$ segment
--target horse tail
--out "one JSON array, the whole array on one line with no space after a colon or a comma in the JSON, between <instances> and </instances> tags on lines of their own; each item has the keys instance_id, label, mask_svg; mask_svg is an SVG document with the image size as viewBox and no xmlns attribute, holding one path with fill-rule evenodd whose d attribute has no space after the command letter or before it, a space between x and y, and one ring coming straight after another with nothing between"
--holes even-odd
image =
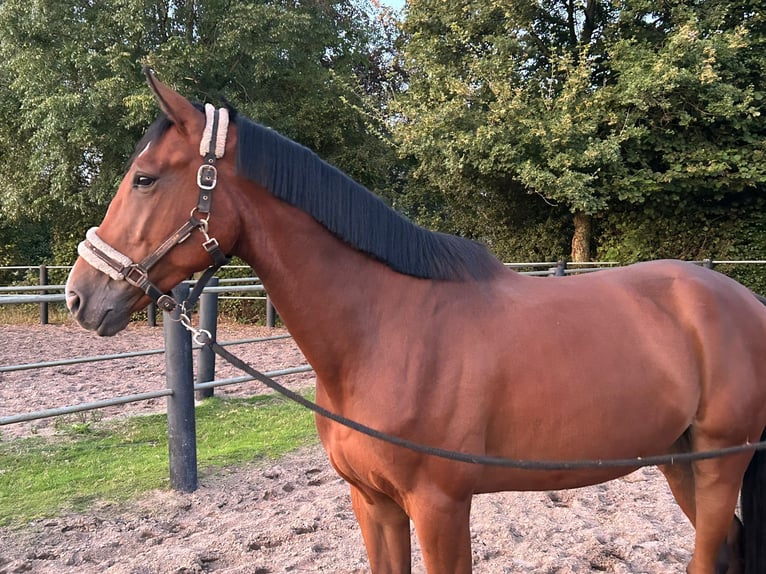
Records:
<instances>
[{"instance_id":1,"label":"horse tail","mask_svg":"<svg viewBox=\"0 0 766 574\"><path fill-rule=\"evenodd\" d=\"M744 475L741 496L741 508L744 531L743 541L744 551L745 574L759 574L766 573L766 452L762 450L757 450L754 455ZM761 436L761 441L766 440L766 429Z\"/></svg>"}]
</instances>

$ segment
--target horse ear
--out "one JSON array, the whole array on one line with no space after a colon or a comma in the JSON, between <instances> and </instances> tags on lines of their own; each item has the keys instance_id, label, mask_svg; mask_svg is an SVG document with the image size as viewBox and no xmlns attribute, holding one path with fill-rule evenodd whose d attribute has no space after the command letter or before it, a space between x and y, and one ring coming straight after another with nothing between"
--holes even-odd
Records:
<instances>
[{"instance_id":1,"label":"horse ear","mask_svg":"<svg viewBox=\"0 0 766 574\"><path fill-rule=\"evenodd\" d=\"M156 98L161 109L176 126L184 133L194 133L199 124L205 121L199 110L194 107L188 100L176 92L170 87L158 80L154 72L151 68L145 67L144 72L149 86Z\"/></svg>"}]
</instances>

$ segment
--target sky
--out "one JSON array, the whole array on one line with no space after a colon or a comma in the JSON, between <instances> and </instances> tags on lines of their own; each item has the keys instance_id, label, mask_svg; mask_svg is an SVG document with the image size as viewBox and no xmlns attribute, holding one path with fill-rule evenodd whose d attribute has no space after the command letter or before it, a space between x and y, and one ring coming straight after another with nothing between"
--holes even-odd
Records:
<instances>
[{"instance_id":1,"label":"sky","mask_svg":"<svg viewBox=\"0 0 766 574\"><path fill-rule=\"evenodd\" d=\"M395 9L398 10L402 8L405 2L405 0L381 0L381 3L385 5L390 6Z\"/></svg>"}]
</instances>

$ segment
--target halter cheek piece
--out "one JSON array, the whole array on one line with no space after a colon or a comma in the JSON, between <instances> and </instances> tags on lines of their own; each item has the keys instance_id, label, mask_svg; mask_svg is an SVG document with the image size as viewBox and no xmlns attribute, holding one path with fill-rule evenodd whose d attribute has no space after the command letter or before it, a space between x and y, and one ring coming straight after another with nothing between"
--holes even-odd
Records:
<instances>
[{"instance_id":1,"label":"halter cheek piece","mask_svg":"<svg viewBox=\"0 0 766 574\"><path fill-rule=\"evenodd\" d=\"M217 110L210 104L205 104L206 124L200 144L200 154L204 159L197 172L198 198L197 206L193 209L188 220L156 249L137 264L126 256L103 241L96 233L98 228L94 227L88 230L85 240L78 245L78 254L93 267L115 280L124 280L142 290L162 309L169 312L174 310L179 305L173 297L160 291L148 277L149 270L174 247L184 242L198 228L205 238L202 245L213 260L213 264L205 271L184 305L193 303L198 297L207 280L222 266L228 263L229 259L220 248L217 240L208 236L208 224L213 192L217 184L217 174L216 161L224 155L229 120L228 109L222 108Z\"/></svg>"}]
</instances>

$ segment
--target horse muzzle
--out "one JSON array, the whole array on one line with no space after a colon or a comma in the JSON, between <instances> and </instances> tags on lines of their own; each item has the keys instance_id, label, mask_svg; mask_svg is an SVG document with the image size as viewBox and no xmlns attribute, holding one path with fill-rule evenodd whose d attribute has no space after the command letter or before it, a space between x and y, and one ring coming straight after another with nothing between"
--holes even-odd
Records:
<instances>
[{"instance_id":1,"label":"horse muzzle","mask_svg":"<svg viewBox=\"0 0 766 574\"><path fill-rule=\"evenodd\" d=\"M124 329L129 322L132 308L143 295L126 283L113 280L106 275L95 270L78 260L72 269L66 284L65 293L67 307L74 319L84 328L96 332L102 336L112 336Z\"/></svg>"}]
</instances>

